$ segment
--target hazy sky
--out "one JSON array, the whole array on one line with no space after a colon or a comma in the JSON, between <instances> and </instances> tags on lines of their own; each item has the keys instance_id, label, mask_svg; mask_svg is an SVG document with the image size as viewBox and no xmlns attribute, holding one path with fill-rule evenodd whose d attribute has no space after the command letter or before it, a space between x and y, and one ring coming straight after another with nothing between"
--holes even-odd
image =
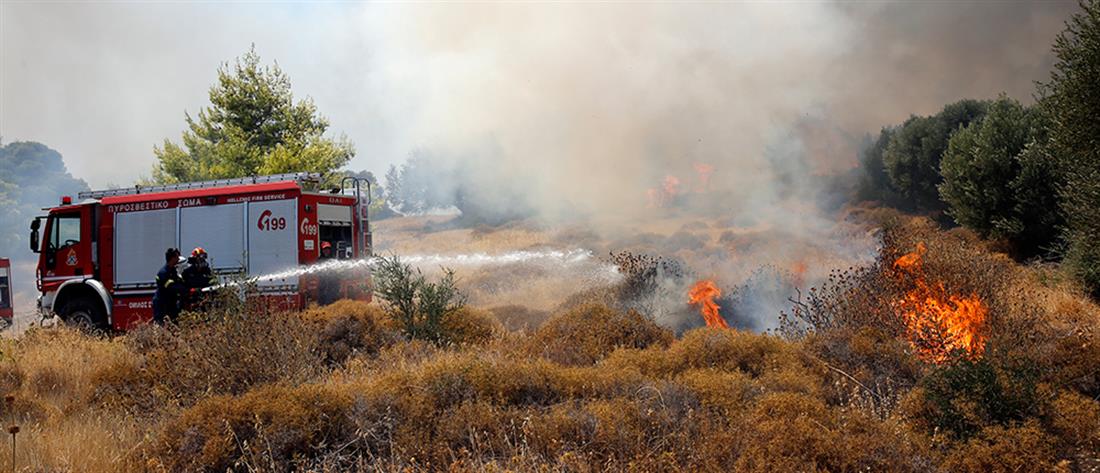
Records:
<instances>
[{"instance_id":1,"label":"hazy sky","mask_svg":"<svg viewBox=\"0 0 1100 473\"><path fill-rule=\"evenodd\" d=\"M965 97L992 98L1002 91L1027 102L1035 80L1046 79L1050 63L1049 46L1075 2L747 3L717 4L480 4L474 5L333 3L302 5L288 3L20 2L0 1L0 134L4 141L35 140L61 151L72 173L96 186L128 183L150 171L153 147L167 138L177 141L184 126L184 111L195 113L205 104L219 64L244 53L253 42L264 61L277 61L291 79L295 95L312 97L335 133L347 134L359 152L349 168L381 171L416 148L457 149L488 140L496 144L503 161L488 164L496 169L546 174L548 189L567 178L555 164L527 168L529 163L564 163L560 168L573 173L578 165L625 173L631 181L650 179L652 163L705 161L753 169L752 157L797 122L827 123L825 135L856 137L915 113L933 113L946 102ZM845 163L853 158L843 145L840 153L825 158Z\"/></svg>"}]
</instances>

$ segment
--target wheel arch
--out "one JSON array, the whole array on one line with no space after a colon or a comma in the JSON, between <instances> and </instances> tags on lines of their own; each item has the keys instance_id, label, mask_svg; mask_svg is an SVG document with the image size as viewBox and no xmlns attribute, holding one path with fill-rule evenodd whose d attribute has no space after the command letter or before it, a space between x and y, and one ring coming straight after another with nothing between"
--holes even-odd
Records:
<instances>
[{"instance_id":1,"label":"wheel arch","mask_svg":"<svg viewBox=\"0 0 1100 473\"><path fill-rule=\"evenodd\" d=\"M103 284L99 281L92 279L84 280L72 280L64 282L58 289L52 305L54 314L58 314L70 301L81 298L85 298L95 301L99 301L102 305L103 312L107 318L106 322L109 325L113 323L111 298Z\"/></svg>"}]
</instances>

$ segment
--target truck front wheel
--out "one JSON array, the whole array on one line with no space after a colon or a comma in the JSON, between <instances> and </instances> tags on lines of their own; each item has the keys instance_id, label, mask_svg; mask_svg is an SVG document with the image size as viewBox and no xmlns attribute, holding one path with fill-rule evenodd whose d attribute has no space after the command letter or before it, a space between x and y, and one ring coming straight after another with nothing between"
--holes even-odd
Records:
<instances>
[{"instance_id":1,"label":"truck front wheel","mask_svg":"<svg viewBox=\"0 0 1100 473\"><path fill-rule=\"evenodd\" d=\"M86 332L92 333L101 332L106 330L106 318L103 310L101 306L93 301L81 298L72 301L66 304L59 312L61 319L67 324Z\"/></svg>"}]
</instances>

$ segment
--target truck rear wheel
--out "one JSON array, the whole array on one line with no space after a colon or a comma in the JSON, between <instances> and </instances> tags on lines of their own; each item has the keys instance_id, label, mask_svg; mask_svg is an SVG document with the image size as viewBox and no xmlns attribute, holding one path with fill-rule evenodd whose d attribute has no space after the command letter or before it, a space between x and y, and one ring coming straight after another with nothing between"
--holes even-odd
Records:
<instances>
[{"instance_id":1,"label":"truck rear wheel","mask_svg":"<svg viewBox=\"0 0 1100 473\"><path fill-rule=\"evenodd\" d=\"M101 306L95 302L84 298L74 300L66 304L59 313L62 320L69 325L89 333L96 333L106 331L106 318L103 310Z\"/></svg>"}]
</instances>

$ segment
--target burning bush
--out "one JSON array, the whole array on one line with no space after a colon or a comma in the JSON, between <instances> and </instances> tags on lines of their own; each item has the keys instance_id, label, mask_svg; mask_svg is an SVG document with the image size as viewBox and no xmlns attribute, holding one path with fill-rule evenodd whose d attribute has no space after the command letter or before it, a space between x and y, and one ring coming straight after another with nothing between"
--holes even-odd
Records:
<instances>
[{"instance_id":1,"label":"burning bush","mask_svg":"<svg viewBox=\"0 0 1100 473\"><path fill-rule=\"evenodd\" d=\"M609 262L615 265L623 276L622 280L608 293L601 298L595 298L594 302L600 302L622 310L634 310L678 332L696 326L697 315L686 303L685 298L692 280L692 273L683 263L674 259L624 251L609 254Z\"/></svg>"},{"instance_id":2,"label":"burning bush","mask_svg":"<svg viewBox=\"0 0 1100 473\"><path fill-rule=\"evenodd\" d=\"M780 329L789 336L800 336L808 331L823 332L832 330L871 327L909 342L914 352L924 360L933 363L944 363L960 357L979 357L986 353L989 344L999 351L1031 347L1031 342L1022 338L1022 334L1036 331L1038 320L1034 303L1012 287L1017 286L1018 277L1008 260L990 255L968 239L940 233L924 222L908 222L885 228L882 237L883 243L877 260L871 265L834 273L822 287L813 289L805 296L795 301L792 312L783 314Z\"/></svg>"},{"instance_id":3,"label":"burning bush","mask_svg":"<svg viewBox=\"0 0 1100 473\"><path fill-rule=\"evenodd\" d=\"M712 280L700 280L688 291L689 303L699 307L700 312L703 317L707 327L722 328L728 329L729 326L719 312L720 307L714 300L721 296L721 292Z\"/></svg>"}]
</instances>

